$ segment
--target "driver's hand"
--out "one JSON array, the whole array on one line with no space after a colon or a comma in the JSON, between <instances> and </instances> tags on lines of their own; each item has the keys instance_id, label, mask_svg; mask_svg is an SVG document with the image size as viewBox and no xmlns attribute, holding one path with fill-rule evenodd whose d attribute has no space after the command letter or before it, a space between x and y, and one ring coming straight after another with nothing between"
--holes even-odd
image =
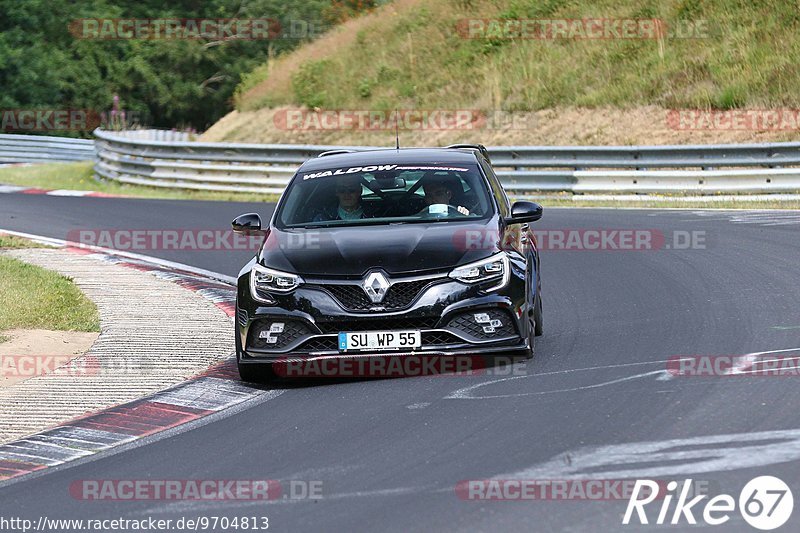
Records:
<instances>
[{"instance_id":1,"label":"driver's hand","mask_svg":"<svg viewBox=\"0 0 800 533\"><path fill-rule=\"evenodd\" d=\"M470 213L468 209L462 206L458 206L457 209L458 212L466 216L468 216Z\"/></svg>"}]
</instances>

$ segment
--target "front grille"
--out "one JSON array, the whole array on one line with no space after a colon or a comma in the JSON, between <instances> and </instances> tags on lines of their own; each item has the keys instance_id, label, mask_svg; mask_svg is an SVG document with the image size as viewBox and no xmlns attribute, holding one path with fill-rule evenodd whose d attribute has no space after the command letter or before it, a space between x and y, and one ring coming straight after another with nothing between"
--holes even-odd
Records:
<instances>
[{"instance_id":1,"label":"front grille","mask_svg":"<svg viewBox=\"0 0 800 533\"><path fill-rule=\"evenodd\" d=\"M433 328L438 321L438 317L424 317L420 318L389 318L346 320L342 321L318 322L317 325L323 333L331 333L365 331L406 330L429 329Z\"/></svg>"},{"instance_id":2,"label":"front grille","mask_svg":"<svg viewBox=\"0 0 800 533\"><path fill-rule=\"evenodd\" d=\"M433 332L426 332L422 334L422 338L423 346L436 346L456 344L463 344L464 341L452 334L447 332L435 331Z\"/></svg>"},{"instance_id":3,"label":"front grille","mask_svg":"<svg viewBox=\"0 0 800 533\"><path fill-rule=\"evenodd\" d=\"M388 309L399 309L409 306L414 301L424 288L431 284L431 280L420 280L409 282L399 282L391 286L381 304Z\"/></svg>"},{"instance_id":4,"label":"front grille","mask_svg":"<svg viewBox=\"0 0 800 533\"><path fill-rule=\"evenodd\" d=\"M310 339L299 346L297 350L301 352L331 351L338 351L338 341L336 337L330 337L326 338L319 337Z\"/></svg>"},{"instance_id":5,"label":"front grille","mask_svg":"<svg viewBox=\"0 0 800 533\"><path fill-rule=\"evenodd\" d=\"M470 337L481 340L488 339L503 338L515 335L516 331L513 321L509 313L504 310L498 309L488 309L484 310L478 310L460 314L451 319L448 324L448 328L456 330L465 334ZM499 320L501 325L494 327L494 331L490 331L483 329L490 326L486 323L478 323L474 315L487 314L490 320Z\"/></svg>"},{"instance_id":6,"label":"front grille","mask_svg":"<svg viewBox=\"0 0 800 533\"><path fill-rule=\"evenodd\" d=\"M326 284L319 286L328 291L344 309L351 311L367 311L376 306L389 310L399 310L409 307L424 289L433 282L429 279L395 283L389 288L382 302L374 303L370 300L360 285L352 284Z\"/></svg>"},{"instance_id":7,"label":"front grille","mask_svg":"<svg viewBox=\"0 0 800 533\"><path fill-rule=\"evenodd\" d=\"M322 287L327 290L342 307L348 310L358 311L367 310L372 306L378 304L372 304L362 288L357 285L323 285Z\"/></svg>"},{"instance_id":8,"label":"front grille","mask_svg":"<svg viewBox=\"0 0 800 533\"><path fill-rule=\"evenodd\" d=\"M263 349L278 350L290 345L301 338L314 334L313 330L303 322L295 320L289 320L278 318L271 319L262 319L257 321L251 326L248 337L248 347L256 349ZM260 336L260 332L270 332L270 327L275 324L283 324L282 331L271 333L266 338ZM275 339L271 343L270 339Z\"/></svg>"}]
</instances>

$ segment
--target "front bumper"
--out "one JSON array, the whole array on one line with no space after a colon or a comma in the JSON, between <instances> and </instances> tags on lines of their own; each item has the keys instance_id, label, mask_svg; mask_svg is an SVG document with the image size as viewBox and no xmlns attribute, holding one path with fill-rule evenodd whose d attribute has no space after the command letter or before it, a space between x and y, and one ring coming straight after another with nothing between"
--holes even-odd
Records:
<instances>
[{"instance_id":1,"label":"front bumper","mask_svg":"<svg viewBox=\"0 0 800 533\"><path fill-rule=\"evenodd\" d=\"M523 351L527 349L527 317L525 272L512 262L511 276L508 284L503 288L486 293L479 286L465 284L448 278L444 275L430 277L409 303L399 310L349 309L343 304L339 292L326 290L325 280L309 280L289 295L271 295L276 303L267 305L252 299L249 286L249 270L245 269L239 278L236 319L238 355L240 364L252 364L336 357L400 356L417 354L459 356L470 356ZM412 350L382 350L373 352L351 351L343 352L338 349L338 332L381 331L386 330L420 330L422 334L422 347ZM486 329L485 316L502 326ZM485 322L477 323L476 314Z\"/></svg>"}]
</instances>

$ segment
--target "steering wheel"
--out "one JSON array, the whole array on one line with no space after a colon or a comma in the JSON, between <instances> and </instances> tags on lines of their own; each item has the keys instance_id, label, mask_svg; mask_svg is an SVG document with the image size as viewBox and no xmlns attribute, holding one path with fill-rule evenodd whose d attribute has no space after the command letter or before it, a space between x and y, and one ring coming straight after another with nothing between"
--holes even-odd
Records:
<instances>
[{"instance_id":1,"label":"steering wheel","mask_svg":"<svg viewBox=\"0 0 800 533\"><path fill-rule=\"evenodd\" d=\"M417 216L428 218L447 218L452 216L461 217L466 216L455 206L447 204L432 204L424 208L424 209L417 213ZM432 207L434 211L431 210Z\"/></svg>"}]
</instances>

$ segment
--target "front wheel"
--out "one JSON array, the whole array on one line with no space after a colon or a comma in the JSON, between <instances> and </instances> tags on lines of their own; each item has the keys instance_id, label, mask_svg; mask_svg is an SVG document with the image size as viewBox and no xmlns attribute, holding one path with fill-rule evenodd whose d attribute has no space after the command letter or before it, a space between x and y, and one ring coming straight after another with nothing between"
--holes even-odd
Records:
<instances>
[{"instance_id":1,"label":"front wheel","mask_svg":"<svg viewBox=\"0 0 800 533\"><path fill-rule=\"evenodd\" d=\"M525 353L525 358L529 359L533 358L535 351L535 333L536 329L535 320L533 317L529 317L528 322L528 348Z\"/></svg>"},{"instance_id":2,"label":"front wheel","mask_svg":"<svg viewBox=\"0 0 800 533\"><path fill-rule=\"evenodd\" d=\"M242 381L252 383L264 383L274 378L275 374L272 364L243 364L237 360L238 371Z\"/></svg>"},{"instance_id":3,"label":"front wheel","mask_svg":"<svg viewBox=\"0 0 800 533\"><path fill-rule=\"evenodd\" d=\"M535 329L535 335L539 336L543 335L543 317L541 295L537 295L535 307L534 311Z\"/></svg>"}]
</instances>

